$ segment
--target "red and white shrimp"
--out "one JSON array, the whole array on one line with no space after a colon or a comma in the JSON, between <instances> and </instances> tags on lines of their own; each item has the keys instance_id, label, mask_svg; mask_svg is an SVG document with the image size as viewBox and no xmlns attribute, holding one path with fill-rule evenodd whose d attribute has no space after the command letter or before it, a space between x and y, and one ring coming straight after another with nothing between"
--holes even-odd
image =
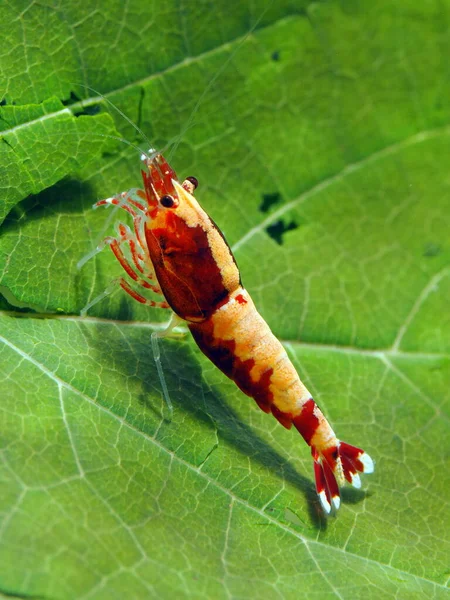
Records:
<instances>
[{"instance_id":1,"label":"red and white shrimp","mask_svg":"<svg viewBox=\"0 0 450 600\"><path fill-rule=\"evenodd\" d=\"M192 177L180 184L175 173L160 153L142 155L144 190L136 189L99 202L95 205L116 204L133 216L134 231L122 224L118 225L119 237L106 239L119 262L136 284L163 297L160 301L146 299L122 278L119 285L135 299L146 305L171 308L178 317L185 321L201 351L246 394L254 399L262 410L273 415L285 427L290 429L293 424L311 448L314 464L316 489L324 510L328 513L340 506L339 486L346 480L358 489L361 484L358 472L372 473L374 468L372 458L361 449L340 441L298 375L285 350L256 309L248 292L243 288L235 259L222 233L193 196L198 181ZM127 259L122 249L128 243L131 262Z\"/></svg>"}]
</instances>

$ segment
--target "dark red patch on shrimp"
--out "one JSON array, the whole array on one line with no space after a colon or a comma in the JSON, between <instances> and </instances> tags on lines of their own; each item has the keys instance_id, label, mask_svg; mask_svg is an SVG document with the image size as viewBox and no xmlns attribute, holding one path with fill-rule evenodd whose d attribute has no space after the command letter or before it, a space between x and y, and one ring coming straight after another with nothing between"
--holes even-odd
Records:
<instances>
[{"instance_id":1,"label":"dark red patch on shrimp","mask_svg":"<svg viewBox=\"0 0 450 600\"><path fill-rule=\"evenodd\" d=\"M240 359L235 353L236 345L235 341L218 339L214 338L213 331L214 327L212 322L209 320L204 322L190 324L189 328L197 344L204 354L226 375L235 382L240 389L247 395L253 397L261 409L270 413L273 400L273 394L270 389L270 382L273 372L272 368L265 370L259 380L252 379L251 372L255 364L255 360L251 358L246 360Z\"/></svg>"},{"instance_id":2,"label":"dark red patch on shrimp","mask_svg":"<svg viewBox=\"0 0 450 600\"><path fill-rule=\"evenodd\" d=\"M306 401L302 408L302 412L293 419L293 423L308 444L311 445L311 440L316 432L319 425L319 418L313 413L316 406L315 401L311 398Z\"/></svg>"},{"instance_id":3,"label":"dark red patch on shrimp","mask_svg":"<svg viewBox=\"0 0 450 600\"><path fill-rule=\"evenodd\" d=\"M220 270L212 253L207 234L201 225L190 227L179 217L174 213L168 211L165 221L165 227L152 229L146 228L145 232L147 244L158 281L171 308L181 317L187 319L191 318L198 319L206 318L213 313L220 302L227 298L229 292L224 286Z\"/></svg>"},{"instance_id":4,"label":"dark red patch on shrimp","mask_svg":"<svg viewBox=\"0 0 450 600\"><path fill-rule=\"evenodd\" d=\"M240 304L245 304L248 302L242 294L238 294L237 296L236 294L235 300Z\"/></svg>"},{"instance_id":5,"label":"dark red patch on shrimp","mask_svg":"<svg viewBox=\"0 0 450 600\"><path fill-rule=\"evenodd\" d=\"M273 415L285 428L290 429L292 425L293 421L293 417L292 413L284 412L279 409L275 404L272 404L270 408Z\"/></svg>"}]
</instances>

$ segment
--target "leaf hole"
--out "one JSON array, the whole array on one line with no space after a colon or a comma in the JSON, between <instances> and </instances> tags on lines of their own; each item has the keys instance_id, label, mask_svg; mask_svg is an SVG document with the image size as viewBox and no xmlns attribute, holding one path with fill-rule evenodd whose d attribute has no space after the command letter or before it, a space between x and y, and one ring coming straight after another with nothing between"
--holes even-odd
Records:
<instances>
[{"instance_id":1,"label":"leaf hole","mask_svg":"<svg viewBox=\"0 0 450 600\"><path fill-rule=\"evenodd\" d=\"M280 52L277 50L272 53L271 58L273 61L278 62L280 59Z\"/></svg>"},{"instance_id":2,"label":"leaf hole","mask_svg":"<svg viewBox=\"0 0 450 600\"><path fill-rule=\"evenodd\" d=\"M288 223L281 219L265 228L268 234L277 244L282 245L284 240L283 241L283 236L289 231L294 230L298 228L298 224L292 220Z\"/></svg>"},{"instance_id":3,"label":"leaf hole","mask_svg":"<svg viewBox=\"0 0 450 600\"><path fill-rule=\"evenodd\" d=\"M100 104L93 104L84 107L80 110L76 111L73 113L75 117L84 116L93 116L97 114L101 111L101 107Z\"/></svg>"},{"instance_id":4,"label":"leaf hole","mask_svg":"<svg viewBox=\"0 0 450 600\"><path fill-rule=\"evenodd\" d=\"M434 257L438 255L442 252L441 245L431 242L424 244L423 256L429 258Z\"/></svg>"},{"instance_id":5,"label":"leaf hole","mask_svg":"<svg viewBox=\"0 0 450 600\"><path fill-rule=\"evenodd\" d=\"M70 104L76 103L81 101L81 97L78 96L75 92L71 91L68 99L62 99L62 104L65 106L72 105Z\"/></svg>"},{"instance_id":6,"label":"leaf hole","mask_svg":"<svg viewBox=\"0 0 450 600\"><path fill-rule=\"evenodd\" d=\"M279 192L264 194L262 196L262 201L259 207L259 210L264 213L268 212L273 205L279 204L282 198Z\"/></svg>"}]
</instances>

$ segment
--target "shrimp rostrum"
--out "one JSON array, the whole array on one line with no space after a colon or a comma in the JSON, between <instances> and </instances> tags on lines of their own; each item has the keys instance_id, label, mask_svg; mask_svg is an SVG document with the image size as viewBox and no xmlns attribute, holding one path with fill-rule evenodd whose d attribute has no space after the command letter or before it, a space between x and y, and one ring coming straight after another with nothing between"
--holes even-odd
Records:
<instances>
[{"instance_id":1,"label":"shrimp rostrum","mask_svg":"<svg viewBox=\"0 0 450 600\"><path fill-rule=\"evenodd\" d=\"M347 481L357 488L361 485L359 472L371 473L374 467L372 459L361 449L340 441L297 373L285 350L257 310L248 292L243 288L235 259L222 233L193 196L198 181L191 177L180 183L175 173L160 153L153 152L142 156L144 190L132 190L96 204L117 204L133 216L134 231L124 224L119 224L119 237L105 239L134 283L134 288L122 277L120 284L124 290L140 303L170 309L186 323L201 351L248 396L252 397L264 412L270 413L286 428L295 427L312 449L316 489L323 509L328 513L340 506L339 486ZM163 297L158 301L150 300L135 290L136 284ZM130 250L125 254L122 249L127 244Z\"/></svg>"}]
</instances>

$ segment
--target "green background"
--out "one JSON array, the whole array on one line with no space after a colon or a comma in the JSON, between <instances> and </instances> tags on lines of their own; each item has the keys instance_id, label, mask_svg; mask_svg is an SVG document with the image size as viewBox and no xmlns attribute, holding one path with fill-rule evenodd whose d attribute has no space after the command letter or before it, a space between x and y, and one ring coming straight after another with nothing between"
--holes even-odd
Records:
<instances>
[{"instance_id":1,"label":"green background","mask_svg":"<svg viewBox=\"0 0 450 600\"><path fill-rule=\"evenodd\" d=\"M450 513L449 508L450 294L450 2L401 0L292 2L118 2L18 2L1 3L0 210L0 311L0 596L44 598L382 598L449 598ZM181 178L194 174L200 181L197 198L223 230L236 255L244 283L342 440L364 447L376 461L375 474L364 478L363 490L344 489L338 517L325 519L315 497L310 452L300 437L263 413L202 356L189 337L161 342L162 361L175 412L169 421L150 346L150 332L169 317L165 311L146 309L121 292L108 297L80 318L80 310L120 274L120 267L106 250L78 270L76 265L123 216L114 211L90 209L95 201L140 184L139 151L108 136L121 136L136 146L165 148ZM105 96L145 132L146 140L98 94L81 86L90 86Z\"/></svg>"}]
</instances>

